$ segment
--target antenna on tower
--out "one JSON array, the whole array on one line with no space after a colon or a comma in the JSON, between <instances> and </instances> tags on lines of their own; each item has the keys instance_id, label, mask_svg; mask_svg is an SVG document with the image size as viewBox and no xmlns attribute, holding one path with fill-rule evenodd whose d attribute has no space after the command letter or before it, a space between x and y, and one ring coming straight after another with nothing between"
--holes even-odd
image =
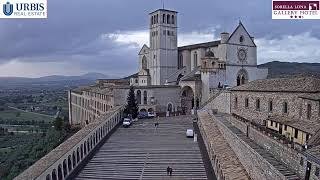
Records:
<instances>
[{"instance_id":1,"label":"antenna on tower","mask_svg":"<svg viewBox=\"0 0 320 180\"><path fill-rule=\"evenodd\" d=\"M162 0L163 10L165 8L165 4L164 0Z\"/></svg>"}]
</instances>

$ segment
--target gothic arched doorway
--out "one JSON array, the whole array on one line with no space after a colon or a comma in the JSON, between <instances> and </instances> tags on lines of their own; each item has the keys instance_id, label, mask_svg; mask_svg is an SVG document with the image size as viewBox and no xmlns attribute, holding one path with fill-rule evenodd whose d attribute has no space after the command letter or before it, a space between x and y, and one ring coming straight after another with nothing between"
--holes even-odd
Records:
<instances>
[{"instance_id":1,"label":"gothic arched doorway","mask_svg":"<svg viewBox=\"0 0 320 180\"><path fill-rule=\"evenodd\" d=\"M245 69L241 69L237 74L237 86L242 85L247 83L249 79L248 73Z\"/></svg>"},{"instance_id":2,"label":"gothic arched doorway","mask_svg":"<svg viewBox=\"0 0 320 180\"><path fill-rule=\"evenodd\" d=\"M181 98L181 102L182 114L191 114L191 111L194 107L194 93L191 87L187 86L186 86L182 89Z\"/></svg>"}]
</instances>

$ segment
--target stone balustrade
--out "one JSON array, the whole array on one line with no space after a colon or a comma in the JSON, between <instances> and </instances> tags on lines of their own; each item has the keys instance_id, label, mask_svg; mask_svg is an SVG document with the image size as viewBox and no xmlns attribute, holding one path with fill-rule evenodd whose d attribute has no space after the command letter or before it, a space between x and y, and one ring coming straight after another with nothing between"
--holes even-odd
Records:
<instances>
[{"instance_id":1,"label":"stone balustrade","mask_svg":"<svg viewBox=\"0 0 320 180\"><path fill-rule=\"evenodd\" d=\"M123 107L116 107L106 114L100 117L95 121L87 125L80 130L79 131L39 160L21 174L14 179L17 180L62 180L70 178L79 168L83 163L87 157L93 153L95 149L97 149L99 144L101 145L110 132L121 122L122 117Z\"/></svg>"}]
</instances>

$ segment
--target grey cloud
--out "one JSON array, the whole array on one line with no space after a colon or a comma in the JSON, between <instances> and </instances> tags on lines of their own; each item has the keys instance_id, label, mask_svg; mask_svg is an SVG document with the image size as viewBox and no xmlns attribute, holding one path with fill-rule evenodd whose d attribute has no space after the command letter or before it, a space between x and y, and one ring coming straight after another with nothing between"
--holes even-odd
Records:
<instances>
[{"instance_id":1,"label":"grey cloud","mask_svg":"<svg viewBox=\"0 0 320 180\"><path fill-rule=\"evenodd\" d=\"M158 8L162 8L161 1L139 0L92 0L88 1L78 0L50 0L48 5L49 9L48 15L48 19L38 20L0 20L0 60L0 64L5 63L13 59L29 62L45 61L55 62L66 61L78 63L81 67L90 69L90 71L112 71L115 69L121 70L123 65L125 64L130 68L123 73L134 72L137 61L137 49L126 50L128 45L115 44L112 39L100 39L101 34L113 33L117 31L128 31L148 29L148 13ZM217 38L219 31L232 31L235 27L240 19L245 25L250 33L257 38L272 39L277 39L284 35L295 35L303 33L307 31L311 33L310 35L320 39L320 23L315 20L302 21L282 20L271 20L271 1L261 0L231 0L227 1L223 0L201 0L197 1L191 0L175 0L173 1L165 0L165 7L179 11L179 33L187 32L219 26L215 34Z\"/></svg>"}]
</instances>

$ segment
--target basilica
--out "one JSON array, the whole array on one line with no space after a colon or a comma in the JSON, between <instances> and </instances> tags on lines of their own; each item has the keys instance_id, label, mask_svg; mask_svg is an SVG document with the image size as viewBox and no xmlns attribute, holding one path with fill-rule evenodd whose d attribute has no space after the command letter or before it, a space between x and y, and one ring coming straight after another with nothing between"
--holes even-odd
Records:
<instances>
[{"instance_id":1,"label":"basilica","mask_svg":"<svg viewBox=\"0 0 320 180\"><path fill-rule=\"evenodd\" d=\"M71 124L84 124L92 121L98 116L105 113L114 106L120 106L126 104L126 98L130 86L134 86L136 96L140 111L154 112L159 115L167 115L190 114L210 99L215 96L219 89L225 89L244 84L250 81L267 78L268 69L261 69L257 68L257 47L254 41L254 37L250 35L242 23L240 22L232 33L222 32L219 40L178 47L178 16L176 11L164 9L159 9L149 13L149 45L144 45L138 53L139 68L137 73L126 78L120 79L100 79L96 81L96 84L88 87L80 87L69 92L69 104L70 112L69 116Z\"/></svg>"}]
</instances>

